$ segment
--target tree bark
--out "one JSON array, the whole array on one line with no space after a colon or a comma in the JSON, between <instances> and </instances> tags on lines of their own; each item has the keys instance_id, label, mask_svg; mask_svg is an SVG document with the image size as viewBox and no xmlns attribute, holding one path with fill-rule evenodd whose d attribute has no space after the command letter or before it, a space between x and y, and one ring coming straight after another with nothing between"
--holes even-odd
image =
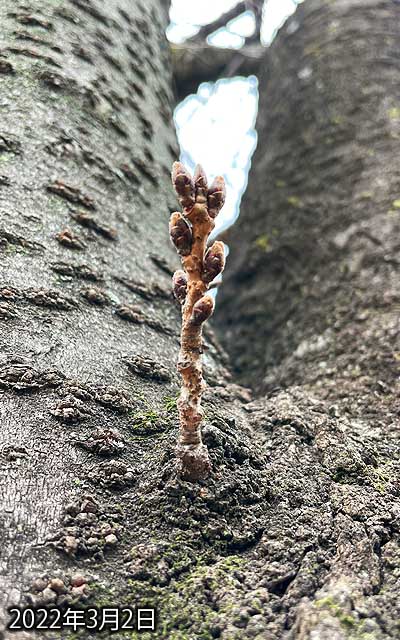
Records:
<instances>
[{"instance_id":1,"label":"tree bark","mask_svg":"<svg viewBox=\"0 0 400 640\"><path fill-rule=\"evenodd\" d=\"M10 605L93 606L157 606L157 632L142 635L144 639L322 639L397 638L399 633L398 566L400 556L398 482L398 290L397 286L398 170L395 164L399 121L398 70L393 63L398 35L398 7L390 2L307 1L273 45L260 84L259 147L242 216L232 241L231 266L219 298L219 322L244 382L263 380L256 399L229 378L226 356L211 332L207 332L204 358L206 380L204 441L210 452L213 473L206 483L187 483L176 477L174 450L178 429L176 406L179 312L170 295L170 274L179 263L168 241L168 213L178 208L169 183L170 164L178 155L171 119L172 73L165 38L165 2L132 0L36 2L33 9L1 1L2 39L0 65L2 89L0 209L0 362L2 551L0 557L1 618L4 627ZM36 633L45 638L93 637L87 632ZM4 632L5 639L35 636ZM133 637L121 630L114 639Z\"/></svg>"},{"instance_id":2,"label":"tree bark","mask_svg":"<svg viewBox=\"0 0 400 640\"><path fill-rule=\"evenodd\" d=\"M399 533L399 293L399 169L397 161L400 129L398 44L400 32L399 7L392 2L348 0L333 1L309 0L292 16L271 48L260 79L260 104L257 128L259 139L240 219L231 232L229 262L218 299L221 338L233 357L240 381L255 388L259 399L248 408L255 428L267 448L274 507L254 554L262 566L269 599L273 591L281 597L266 638L396 638L399 634L400 608L397 569L400 556Z\"/></svg>"},{"instance_id":3,"label":"tree bark","mask_svg":"<svg viewBox=\"0 0 400 640\"><path fill-rule=\"evenodd\" d=\"M72 594L71 576L77 572L102 579L113 575L118 586L122 569L115 568L130 548L149 534L133 536L142 499L134 495L147 467L157 484L166 460L172 459L178 429L175 402L179 387L175 364L179 348L179 309L172 299L170 277L178 261L168 239L168 217L177 206L170 184L171 165L179 154L172 122L173 93L171 67L165 33L167 15L163 2L102 2L74 0L64 3L42 0L32 7L5 0L1 1L1 106L0 315L1 488L2 546L0 565L0 620L4 628L8 607L17 604L55 604L54 595L32 589L32 582L44 574L47 582L59 574ZM209 375L215 382L225 374L217 350L210 344L207 358Z\"/></svg>"}]
</instances>

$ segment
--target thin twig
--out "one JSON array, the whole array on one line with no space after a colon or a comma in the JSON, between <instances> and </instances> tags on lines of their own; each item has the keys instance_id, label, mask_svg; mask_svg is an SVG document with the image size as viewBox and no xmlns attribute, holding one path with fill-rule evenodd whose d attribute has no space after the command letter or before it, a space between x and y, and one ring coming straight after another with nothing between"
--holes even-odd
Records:
<instances>
[{"instance_id":1,"label":"thin twig","mask_svg":"<svg viewBox=\"0 0 400 640\"><path fill-rule=\"evenodd\" d=\"M225 184L222 177L217 177L209 188L203 169L198 165L195 170L193 178L183 164L177 162L173 164L172 178L173 184L183 209L183 213L173 213L170 220L170 237L181 257L183 269L176 272L173 277L174 294L182 306L181 346L178 361L178 369L182 378L182 386L178 404L180 423L180 435L176 450L179 474L189 480L199 480L207 478L211 467L207 447L202 443L201 428L204 414L200 404L205 385L202 375L202 325L212 314L214 307L213 298L206 293L212 281L222 272L225 262L223 242L217 241L207 250L207 240L215 225L214 220L225 202Z\"/></svg>"}]
</instances>

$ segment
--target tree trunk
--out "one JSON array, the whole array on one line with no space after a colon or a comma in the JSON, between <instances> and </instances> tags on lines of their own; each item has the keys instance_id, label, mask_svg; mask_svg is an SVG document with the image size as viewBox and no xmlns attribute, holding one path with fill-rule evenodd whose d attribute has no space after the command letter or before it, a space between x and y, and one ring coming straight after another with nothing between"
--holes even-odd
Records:
<instances>
[{"instance_id":1,"label":"tree trunk","mask_svg":"<svg viewBox=\"0 0 400 640\"><path fill-rule=\"evenodd\" d=\"M249 409L252 422L267 451L272 502L262 537L254 551L268 589L279 596L268 637L279 638L289 629L288 638L399 638L400 603L397 570L400 559L399 530L399 292L400 173L397 161L400 135L399 6L392 2L349 0L309 0L291 18L268 53L260 80L260 105L257 127L259 140L240 219L231 232L228 268L219 298L220 335L231 352L241 381L256 388L259 398Z\"/></svg>"},{"instance_id":2,"label":"tree trunk","mask_svg":"<svg viewBox=\"0 0 400 640\"><path fill-rule=\"evenodd\" d=\"M179 155L172 120L173 91L168 48L165 38L166 11L161 2L110 1L106 3L78 0L65 3L43 0L30 7L7 0L0 5L2 32L0 71L2 103L0 141L1 161L0 245L1 249L0 318L1 478L2 550L0 564L0 616L3 627L7 619L6 608L15 604L59 604L52 594L32 591L32 582L45 573L47 582L59 573L71 593L70 577L79 570L88 581L94 575L120 587L125 552L148 537L151 526L141 514L143 495L139 483L162 483L160 469L172 455L178 428L175 403L179 387L174 364L179 350L180 312L171 298L170 276L178 261L168 239L168 212L178 207L170 185L171 164ZM207 368L215 380L225 373L215 348L210 345ZM114 604L127 602L115 595Z\"/></svg>"},{"instance_id":3,"label":"tree trunk","mask_svg":"<svg viewBox=\"0 0 400 640\"><path fill-rule=\"evenodd\" d=\"M213 471L208 482L191 484L177 478L173 453L178 430L176 406L179 312L170 295L170 275L178 262L168 240L168 213L177 207L169 182L170 165L178 154L171 118L172 82L165 34L165 4L158 1L39 0L32 8L6 0L0 3L3 34L0 67L2 90L0 208L1 277L0 288L1 345L0 362L2 551L0 557L1 617L5 625L12 604L44 606L157 606L157 631L142 636L169 640L275 638L394 638L398 636L399 602L394 569L400 558L398 522L396 364L398 346L396 237L398 172L394 162L399 124L398 73L394 64L399 8L390 2L306 2L268 54L260 84L259 148L242 217L232 242L231 266L219 306L219 323L233 319L234 355L244 381L264 380L259 398L250 403L247 391L229 380L226 357L210 331L207 336L204 441L209 447ZM93 637L68 630L37 635L44 638ZM114 639L133 637L122 630Z\"/></svg>"}]
</instances>

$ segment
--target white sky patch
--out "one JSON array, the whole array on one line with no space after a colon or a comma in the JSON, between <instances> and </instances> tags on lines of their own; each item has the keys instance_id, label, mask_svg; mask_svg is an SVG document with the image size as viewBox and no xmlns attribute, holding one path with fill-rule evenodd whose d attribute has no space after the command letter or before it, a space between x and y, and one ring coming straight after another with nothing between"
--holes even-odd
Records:
<instances>
[{"instance_id":1,"label":"white sky patch","mask_svg":"<svg viewBox=\"0 0 400 640\"><path fill-rule=\"evenodd\" d=\"M241 197L246 187L251 158L256 145L257 136L254 128L258 102L257 79L253 75L249 78L234 78L213 83L202 83L196 95L188 96L175 110L175 120L181 151L181 161L192 170L196 163L201 163L210 179L219 174L224 175L227 186L227 201L218 218L215 233L231 224L238 214ZM171 23L168 28L167 35L170 41L178 43L195 34L201 26L210 23L237 4L237 0L172 0L170 15ZM246 38L254 32L254 18L251 12L246 12L208 38L208 42L214 46L240 48ZM264 44L269 44L288 16L294 12L300 0L267 0L264 9L261 39Z\"/></svg>"},{"instance_id":2,"label":"white sky patch","mask_svg":"<svg viewBox=\"0 0 400 640\"><path fill-rule=\"evenodd\" d=\"M274 1L270 0L266 2L263 13L263 23L261 35L262 44L270 44L279 29L290 15L295 12L297 5L303 0L278 0Z\"/></svg>"},{"instance_id":3,"label":"white sky patch","mask_svg":"<svg viewBox=\"0 0 400 640\"><path fill-rule=\"evenodd\" d=\"M253 78L238 78L231 80L221 80L216 83L205 83L201 85L196 96L190 96L178 106L175 112L175 119L181 151L181 159L188 168L193 169L196 163L200 163L211 180L216 175L224 175L227 187L227 199L225 205L217 219L219 229L227 225L237 216L239 200L246 186L249 161L256 144L256 134L254 130L254 124L258 99L257 80Z\"/></svg>"},{"instance_id":4,"label":"white sky patch","mask_svg":"<svg viewBox=\"0 0 400 640\"><path fill-rule=\"evenodd\" d=\"M172 0L170 11L170 17L171 23L167 31L168 38L174 42L180 42L191 35L195 34L200 26L210 23L237 4L237 0Z\"/></svg>"},{"instance_id":5,"label":"white sky patch","mask_svg":"<svg viewBox=\"0 0 400 640\"><path fill-rule=\"evenodd\" d=\"M224 47L239 48L244 45L245 38L253 34L255 26L255 22L253 14L249 11L244 13L228 23L228 29L224 27L218 30L207 39L208 43L214 46Z\"/></svg>"},{"instance_id":6,"label":"white sky patch","mask_svg":"<svg viewBox=\"0 0 400 640\"><path fill-rule=\"evenodd\" d=\"M168 38L173 42L182 42L187 38L194 35L200 27L214 21L237 4L237 0L202 0L198 2L194 0L172 0L170 12L170 24L167 30ZM270 43L277 30L295 10L297 6L303 0L266 0L263 13L262 42L266 44ZM229 31L239 36L249 36L254 30L254 20L251 12L247 12L229 23ZM212 36L212 44L216 46L229 46L238 47L243 43L243 39L237 40L237 37L229 43L230 35L226 29L221 29L217 41L213 41L216 35Z\"/></svg>"}]
</instances>

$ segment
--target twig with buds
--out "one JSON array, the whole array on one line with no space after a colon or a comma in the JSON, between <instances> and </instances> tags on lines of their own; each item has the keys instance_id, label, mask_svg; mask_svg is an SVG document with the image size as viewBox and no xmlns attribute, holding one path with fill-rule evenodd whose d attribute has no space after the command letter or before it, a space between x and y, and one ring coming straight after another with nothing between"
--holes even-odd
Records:
<instances>
[{"instance_id":1,"label":"twig with buds","mask_svg":"<svg viewBox=\"0 0 400 640\"><path fill-rule=\"evenodd\" d=\"M175 297L182 304L182 318L181 345L178 362L178 369L182 378L182 386L178 404L180 423L180 435L176 450L180 475L186 479L191 480L205 479L208 475L211 467L207 447L202 443L201 428L204 414L200 404L205 385L202 375L202 325L212 315L214 308L214 299L206 293L210 284L223 270L225 263L223 243L216 241L207 249L208 238L215 225L214 221L225 201L225 185L223 177L217 177L208 188L206 175L200 165L196 167L193 178L182 163L175 162L172 171L172 182L183 210L182 214L173 212L170 219L170 237L182 261L183 270L176 271L173 277L173 288Z\"/></svg>"}]
</instances>

